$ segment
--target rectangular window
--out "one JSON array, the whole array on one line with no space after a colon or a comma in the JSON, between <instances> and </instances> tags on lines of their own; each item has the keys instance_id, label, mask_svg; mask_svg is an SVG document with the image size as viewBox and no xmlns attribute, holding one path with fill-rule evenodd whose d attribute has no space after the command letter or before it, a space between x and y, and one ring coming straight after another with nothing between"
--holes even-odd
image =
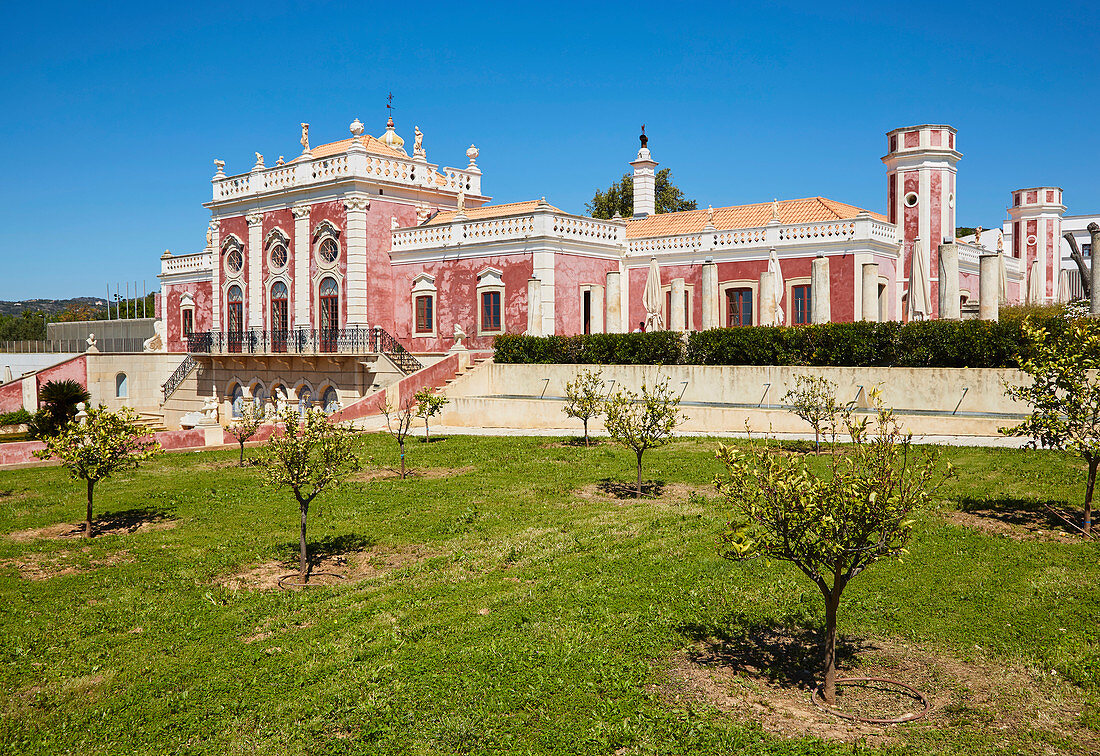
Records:
<instances>
[{"instance_id":1,"label":"rectangular window","mask_svg":"<svg viewBox=\"0 0 1100 756\"><path fill-rule=\"evenodd\" d=\"M490 291L481 293L481 311L482 317L481 322L483 331L501 331L501 293L498 291Z\"/></svg>"},{"instance_id":2,"label":"rectangular window","mask_svg":"<svg viewBox=\"0 0 1100 756\"><path fill-rule=\"evenodd\" d=\"M188 309L183 311L183 321L182 328L184 336L191 335L194 331L193 310Z\"/></svg>"},{"instance_id":3,"label":"rectangular window","mask_svg":"<svg viewBox=\"0 0 1100 756\"><path fill-rule=\"evenodd\" d=\"M415 301L416 332L420 333L430 333L434 331L433 310L433 297L428 295L423 296L418 296Z\"/></svg>"},{"instance_id":4,"label":"rectangular window","mask_svg":"<svg viewBox=\"0 0 1100 756\"><path fill-rule=\"evenodd\" d=\"M1020 241L1021 229L1021 224L1018 222L1014 222L1013 227L1013 256L1019 258L1021 245Z\"/></svg>"},{"instance_id":5,"label":"rectangular window","mask_svg":"<svg viewBox=\"0 0 1100 756\"><path fill-rule=\"evenodd\" d=\"M1091 257L1091 243L1081 245L1081 250L1083 257L1087 258Z\"/></svg>"},{"instance_id":6,"label":"rectangular window","mask_svg":"<svg viewBox=\"0 0 1100 756\"><path fill-rule=\"evenodd\" d=\"M811 287L807 285L792 286L793 310L793 324L806 324L810 323L811 294Z\"/></svg>"},{"instance_id":7,"label":"rectangular window","mask_svg":"<svg viewBox=\"0 0 1100 756\"><path fill-rule=\"evenodd\" d=\"M591 309L591 290L585 290L582 295L582 306L583 332L588 335L591 331L591 318L592 314Z\"/></svg>"},{"instance_id":8,"label":"rectangular window","mask_svg":"<svg viewBox=\"0 0 1100 756\"><path fill-rule=\"evenodd\" d=\"M728 327L741 326L751 326L753 321L753 309L752 290L748 288L726 289L727 311L727 323Z\"/></svg>"}]
</instances>

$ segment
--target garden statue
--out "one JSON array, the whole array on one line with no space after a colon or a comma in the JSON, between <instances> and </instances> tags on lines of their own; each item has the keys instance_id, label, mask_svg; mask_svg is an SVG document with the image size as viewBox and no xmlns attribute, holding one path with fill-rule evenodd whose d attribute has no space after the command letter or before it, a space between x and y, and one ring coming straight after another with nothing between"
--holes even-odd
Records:
<instances>
[{"instance_id":1,"label":"garden statue","mask_svg":"<svg viewBox=\"0 0 1100 756\"><path fill-rule=\"evenodd\" d=\"M303 148L303 154L310 152L309 141L309 123L303 123L300 124L301 128L301 134L300 143Z\"/></svg>"}]
</instances>

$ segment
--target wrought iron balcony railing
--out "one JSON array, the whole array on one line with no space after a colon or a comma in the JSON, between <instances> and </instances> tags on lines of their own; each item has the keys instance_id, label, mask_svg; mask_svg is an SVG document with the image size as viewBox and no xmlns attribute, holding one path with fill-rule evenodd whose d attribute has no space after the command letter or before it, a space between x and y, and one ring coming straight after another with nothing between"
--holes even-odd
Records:
<instances>
[{"instance_id":1,"label":"wrought iron balcony railing","mask_svg":"<svg viewBox=\"0 0 1100 756\"><path fill-rule=\"evenodd\" d=\"M324 354L341 354L358 355L384 353L406 373L414 372L424 367L394 337L379 326L363 328L327 329L294 329L282 331L249 330L237 331L211 331L191 334L188 338L188 351L192 354L226 355L235 354L266 355L279 354L311 355Z\"/></svg>"}]
</instances>

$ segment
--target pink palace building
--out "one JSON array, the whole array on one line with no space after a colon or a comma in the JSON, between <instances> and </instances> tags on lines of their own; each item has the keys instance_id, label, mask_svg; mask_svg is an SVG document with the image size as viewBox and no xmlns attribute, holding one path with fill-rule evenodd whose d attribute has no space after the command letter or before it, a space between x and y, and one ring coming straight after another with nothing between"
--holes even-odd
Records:
<instances>
[{"instance_id":1,"label":"pink palace building","mask_svg":"<svg viewBox=\"0 0 1100 756\"><path fill-rule=\"evenodd\" d=\"M410 157L391 117L380 137L368 136L357 119L347 139L311 147L307 124L302 124L301 155L268 167L259 153L249 172L229 176L217 160L206 248L198 254L162 256L162 350L188 353L187 366L199 365L199 394L236 404L245 397L340 407L398 376L414 371L455 346L488 350L496 334L574 334L631 331L648 316L641 299L652 260L657 263L664 292L663 327L683 331L780 322L795 324L830 321L895 320L939 316L941 244L954 260L944 293L959 300L949 316L973 311L978 298L979 258L999 253L1001 300L1055 299L1058 287L1061 191L1053 186L1014 191L1007 238L955 240L957 133L950 125L921 125L891 130L886 143L886 214L818 196L672 213L655 214L655 161L644 134L633 162L635 217L602 220L566 213L543 199L494 205L483 191L476 146L469 147L463 169L429 163L419 128ZM782 276L777 309L768 259L774 254ZM915 264L926 291L911 302L909 292Z\"/></svg>"}]
</instances>

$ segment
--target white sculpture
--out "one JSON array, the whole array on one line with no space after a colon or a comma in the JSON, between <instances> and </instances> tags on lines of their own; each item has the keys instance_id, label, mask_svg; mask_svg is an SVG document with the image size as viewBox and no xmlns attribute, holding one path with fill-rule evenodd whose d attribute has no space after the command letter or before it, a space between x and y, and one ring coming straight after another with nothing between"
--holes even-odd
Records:
<instances>
[{"instance_id":1,"label":"white sculpture","mask_svg":"<svg viewBox=\"0 0 1100 756\"><path fill-rule=\"evenodd\" d=\"M1003 230L999 229L998 231L997 248L998 252L1002 252L1004 248L1004 239Z\"/></svg>"},{"instance_id":2,"label":"white sculpture","mask_svg":"<svg viewBox=\"0 0 1100 756\"><path fill-rule=\"evenodd\" d=\"M255 152L256 162L252 170L264 168L264 157L260 152Z\"/></svg>"},{"instance_id":3,"label":"white sculpture","mask_svg":"<svg viewBox=\"0 0 1100 756\"><path fill-rule=\"evenodd\" d=\"M466 335L463 329L455 322L454 327L453 338L455 342L451 350L452 351L463 351L467 349L462 342Z\"/></svg>"},{"instance_id":4,"label":"white sculpture","mask_svg":"<svg viewBox=\"0 0 1100 756\"><path fill-rule=\"evenodd\" d=\"M303 123L300 124L301 128L301 134L300 143L303 148L303 154L310 152L309 141L309 123Z\"/></svg>"},{"instance_id":5,"label":"white sculpture","mask_svg":"<svg viewBox=\"0 0 1100 756\"><path fill-rule=\"evenodd\" d=\"M779 221L779 208L777 198L773 199L772 208L772 220Z\"/></svg>"},{"instance_id":6,"label":"white sculpture","mask_svg":"<svg viewBox=\"0 0 1100 756\"><path fill-rule=\"evenodd\" d=\"M399 227L399 223L396 217L395 216L391 216L391 230L397 229Z\"/></svg>"},{"instance_id":7,"label":"white sculpture","mask_svg":"<svg viewBox=\"0 0 1100 756\"><path fill-rule=\"evenodd\" d=\"M979 247L983 247L981 240L981 236L984 229L979 225L975 230L975 246Z\"/></svg>"},{"instance_id":8,"label":"white sculpture","mask_svg":"<svg viewBox=\"0 0 1100 756\"><path fill-rule=\"evenodd\" d=\"M461 214L465 212L465 193L463 190L459 190L457 197L457 212Z\"/></svg>"},{"instance_id":9,"label":"white sculpture","mask_svg":"<svg viewBox=\"0 0 1100 756\"><path fill-rule=\"evenodd\" d=\"M202 413L208 422L216 424L218 420L219 403L215 397L208 397L204 402L202 410Z\"/></svg>"},{"instance_id":10,"label":"white sculpture","mask_svg":"<svg viewBox=\"0 0 1100 756\"><path fill-rule=\"evenodd\" d=\"M97 340L94 333L90 333L87 339L86 338L87 349L86 351L90 353L98 353L99 351L96 345L97 344Z\"/></svg>"},{"instance_id":11,"label":"white sculpture","mask_svg":"<svg viewBox=\"0 0 1100 756\"><path fill-rule=\"evenodd\" d=\"M423 134L418 126L414 126L414 149L413 147L414 156L424 156L425 152L423 148Z\"/></svg>"},{"instance_id":12,"label":"white sculpture","mask_svg":"<svg viewBox=\"0 0 1100 756\"><path fill-rule=\"evenodd\" d=\"M154 321L154 335L143 342L143 352L166 352L166 329L164 321L159 319Z\"/></svg>"},{"instance_id":13,"label":"white sculpture","mask_svg":"<svg viewBox=\"0 0 1100 756\"><path fill-rule=\"evenodd\" d=\"M277 158L276 165L278 166L283 166L285 162L284 157L285 156L281 155Z\"/></svg>"},{"instance_id":14,"label":"white sculpture","mask_svg":"<svg viewBox=\"0 0 1100 756\"><path fill-rule=\"evenodd\" d=\"M224 176L224 171L225 161L217 159L213 160L217 170L217 175Z\"/></svg>"}]
</instances>

